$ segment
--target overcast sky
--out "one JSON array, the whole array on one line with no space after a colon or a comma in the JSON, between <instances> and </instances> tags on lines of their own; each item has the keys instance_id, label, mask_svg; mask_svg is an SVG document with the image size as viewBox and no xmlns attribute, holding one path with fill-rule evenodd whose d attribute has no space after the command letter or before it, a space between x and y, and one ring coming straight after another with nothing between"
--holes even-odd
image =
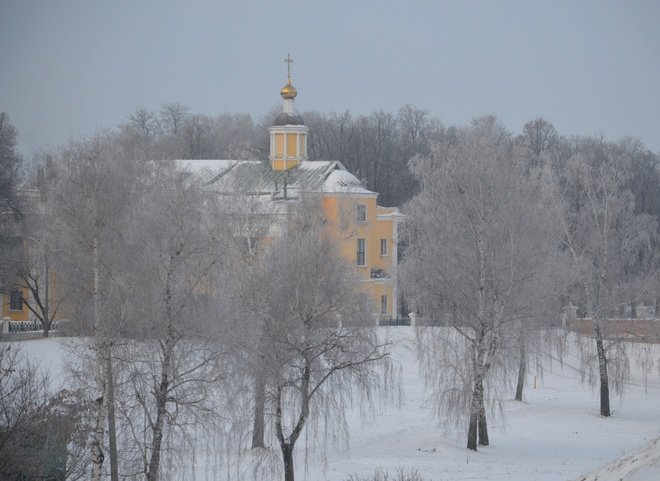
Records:
<instances>
[{"instance_id":1,"label":"overcast sky","mask_svg":"<svg viewBox=\"0 0 660 481\"><path fill-rule=\"evenodd\" d=\"M563 135L603 133L610 140L630 135L638 137L653 151L660 152L660 1L420 1L300 0L254 1L194 0L180 1L0 0L0 109L7 112L20 133L20 150L29 157L37 148L58 146L73 138L122 123L138 106L156 111L165 102L182 102L196 112L213 115L223 112L248 112L258 118L280 102L279 90L286 80L285 55L291 53L293 84L298 88L297 109L359 113L380 109L395 111L406 102L425 109L448 125L468 123L471 118L494 112L512 132L519 132L526 121L543 115Z\"/></svg>"}]
</instances>

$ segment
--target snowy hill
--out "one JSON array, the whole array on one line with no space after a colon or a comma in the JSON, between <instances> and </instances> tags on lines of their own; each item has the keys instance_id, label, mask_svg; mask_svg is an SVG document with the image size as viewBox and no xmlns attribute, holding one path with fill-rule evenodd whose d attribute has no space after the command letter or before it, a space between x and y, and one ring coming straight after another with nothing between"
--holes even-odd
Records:
<instances>
[{"instance_id":1,"label":"snowy hill","mask_svg":"<svg viewBox=\"0 0 660 481\"><path fill-rule=\"evenodd\" d=\"M568 356L563 364L547 362L542 373L530 365L524 403L505 401L503 417L491 419L490 446L475 453L466 449L464 429L457 431L431 417L431 408L426 405L423 380L419 377L415 347L415 331L409 327L398 327L388 330L394 342L392 356L401 363L405 403L403 407L387 406L370 421L357 411L349 414L351 448L329 450L326 461L310 456L306 462L302 447L297 456L297 479L315 481L343 481L353 472L365 477L379 467L393 472L399 467L414 468L428 481L456 480L595 481L633 480L638 481L658 481L660 477L660 380L656 367L649 376L645 387L640 372L630 381L623 397L612 398L613 417L607 419L599 416L598 392L581 383L574 356ZM23 346L34 359L42 359L44 368L51 369L53 380L61 378L63 370L62 339L27 341ZM198 479L216 479L207 473ZM660 352L654 352L654 359L660 358Z\"/></svg>"},{"instance_id":2,"label":"snowy hill","mask_svg":"<svg viewBox=\"0 0 660 481\"><path fill-rule=\"evenodd\" d=\"M660 480L660 438L657 438L646 446L637 452L614 461L606 466L595 471L586 476L580 477L578 481L656 481Z\"/></svg>"}]
</instances>

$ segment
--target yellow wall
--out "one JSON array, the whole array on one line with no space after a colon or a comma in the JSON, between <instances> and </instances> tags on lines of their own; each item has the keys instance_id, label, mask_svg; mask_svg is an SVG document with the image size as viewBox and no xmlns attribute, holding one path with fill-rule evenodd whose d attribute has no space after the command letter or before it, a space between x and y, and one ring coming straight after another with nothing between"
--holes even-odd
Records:
<instances>
[{"instance_id":1,"label":"yellow wall","mask_svg":"<svg viewBox=\"0 0 660 481\"><path fill-rule=\"evenodd\" d=\"M58 287L57 277L51 267L49 278L49 302L50 316L54 316L54 320L59 320L67 318L70 314L70 308L62 300L62 296ZM29 309L25 301L23 303L23 309L19 311L10 310L10 294L0 294L0 319L7 317L14 321L27 321L37 318ZM26 288L21 289L23 298L29 300L34 308L38 310L36 303L32 298L30 290ZM41 285L40 293L43 301L45 293Z\"/></svg>"},{"instance_id":2,"label":"yellow wall","mask_svg":"<svg viewBox=\"0 0 660 481\"><path fill-rule=\"evenodd\" d=\"M274 159L272 162L272 169L277 171L290 169L298 165L300 163L296 160L290 159Z\"/></svg>"},{"instance_id":3,"label":"yellow wall","mask_svg":"<svg viewBox=\"0 0 660 481\"><path fill-rule=\"evenodd\" d=\"M275 149L275 155L271 155L271 165L274 170L287 170L296 167L300 162L304 148L304 135L300 135L296 133L277 133L274 135Z\"/></svg>"},{"instance_id":4,"label":"yellow wall","mask_svg":"<svg viewBox=\"0 0 660 481\"><path fill-rule=\"evenodd\" d=\"M292 157L297 157L298 155L297 144L297 134L293 133L288 133L287 136L287 156Z\"/></svg>"},{"instance_id":5,"label":"yellow wall","mask_svg":"<svg viewBox=\"0 0 660 481\"><path fill-rule=\"evenodd\" d=\"M378 279L371 279L372 269L379 268L391 275L394 274L396 260L393 255L394 227L393 221L378 220L376 215L388 213L392 209L385 209L377 206L376 197L359 195L347 196L341 194L336 196L326 195L323 199L323 207L331 229L339 237L342 255L352 264L356 266L356 272L361 280L360 289L368 295L372 304L372 312L380 315L381 307L381 296L387 294L387 316L396 317L397 313L392 311L395 304L394 293L394 279L390 278ZM357 242L360 238L365 239L366 250L365 255L366 266L357 266ZM366 222L357 221L357 204L366 205ZM381 239L386 239L388 246L388 255L380 256L380 247Z\"/></svg>"}]
</instances>

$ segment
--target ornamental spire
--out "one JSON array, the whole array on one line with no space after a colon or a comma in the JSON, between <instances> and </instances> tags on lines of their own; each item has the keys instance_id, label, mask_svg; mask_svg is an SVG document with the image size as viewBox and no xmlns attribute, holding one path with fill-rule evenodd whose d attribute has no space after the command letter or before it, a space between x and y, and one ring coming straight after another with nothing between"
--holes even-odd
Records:
<instances>
[{"instance_id":1,"label":"ornamental spire","mask_svg":"<svg viewBox=\"0 0 660 481\"><path fill-rule=\"evenodd\" d=\"M284 61L287 63L287 77L288 81L286 85L281 89L280 93L283 99L287 100L288 99L294 99L297 95L297 91L291 83L291 63L293 63L293 59L291 57L289 53Z\"/></svg>"},{"instance_id":2,"label":"ornamental spire","mask_svg":"<svg viewBox=\"0 0 660 481\"><path fill-rule=\"evenodd\" d=\"M272 169L276 171L283 171L298 167L300 163L307 160L307 137L308 129L304 124L304 120L295 112L294 103L297 92L291 83L291 64L293 60L288 53L284 61L287 65L287 84L281 89L280 93L283 99L282 112L273 121L272 125L269 129L270 137L270 153L269 157Z\"/></svg>"},{"instance_id":3,"label":"ornamental spire","mask_svg":"<svg viewBox=\"0 0 660 481\"><path fill-rule=\"evenodd\" d=\"M290 67L291 69L291 63L293 63L293 59L291 58L290 54L287 54L287 56L284 61L287 63L287 72L288 82L290 85L291 81L291 72Z\"/></svg>"}]
</instances>

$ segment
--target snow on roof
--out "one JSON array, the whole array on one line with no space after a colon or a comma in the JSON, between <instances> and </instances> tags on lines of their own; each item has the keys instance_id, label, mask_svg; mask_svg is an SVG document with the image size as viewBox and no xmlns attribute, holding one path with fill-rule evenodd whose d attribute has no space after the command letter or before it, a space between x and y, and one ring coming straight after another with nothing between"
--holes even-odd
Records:
<instances>
[{"instance_id":1,"label":"snow on roof","mask_svg":"<svg viewBox=\"0 0 660 481\"><path fill-rule=\"evenodd\" d=\"M184 171L204 176L210 174L214 176L220 173L231 169L240 164L259 164L259 161L234 160L232 159L187 159L185 160L176 160L175 162L178 168Z\"/></svg>"},{"instance_id":2,"label":"snow on roof","mask_svg":"<svg viewBox=\"0 0 660 481\"><path fill-rule=\"evenodd\" d=\"M298 168L302 170L312 170L327 169L339 163L334 161L304 161L299 164Z\"/></svg>"},{"instance_id":3,"label":"snow on roof","mask_svg":"<svg viewBox=\"0 0 660 481\"><path fill-rule=\"evenodd\" d=\"M365 189L360 181L352 174L346 170L335 169L327 177L323 185L322 191L329 193L342 193L365 194L375 194L371 191Z\"/></svg>"},{"instance_id":4,"label":"snow on roof","mask_svg":"<svg viewBox=\"0 0 660 481\"><path fill-rule=\"evenodd\" d=\"M224 170L238 163L240 161L225 159L188 159L184 160L177 160L176 163L182 170L193 172L201 171L206 169L211 170Z\"/></svg>"},{"instance_id":5,"label":"snow on roof","mask_svg":"<svg viewBox=\"0 0 660 481\"><path fill-rule=\"evenodd\" d=\"M295 190L326 193L362 194L375 195L375 193L366 189L354 175L347 171L343 164L338 161L303 161L295 168L288 171L273 171L267 162L254 160L208 159L197 160L175 160L177 166L184 171L197 175L210 187L219 192L274 192L283 188L286 183L291 193Z\"/></svg>"}]
</instances>

